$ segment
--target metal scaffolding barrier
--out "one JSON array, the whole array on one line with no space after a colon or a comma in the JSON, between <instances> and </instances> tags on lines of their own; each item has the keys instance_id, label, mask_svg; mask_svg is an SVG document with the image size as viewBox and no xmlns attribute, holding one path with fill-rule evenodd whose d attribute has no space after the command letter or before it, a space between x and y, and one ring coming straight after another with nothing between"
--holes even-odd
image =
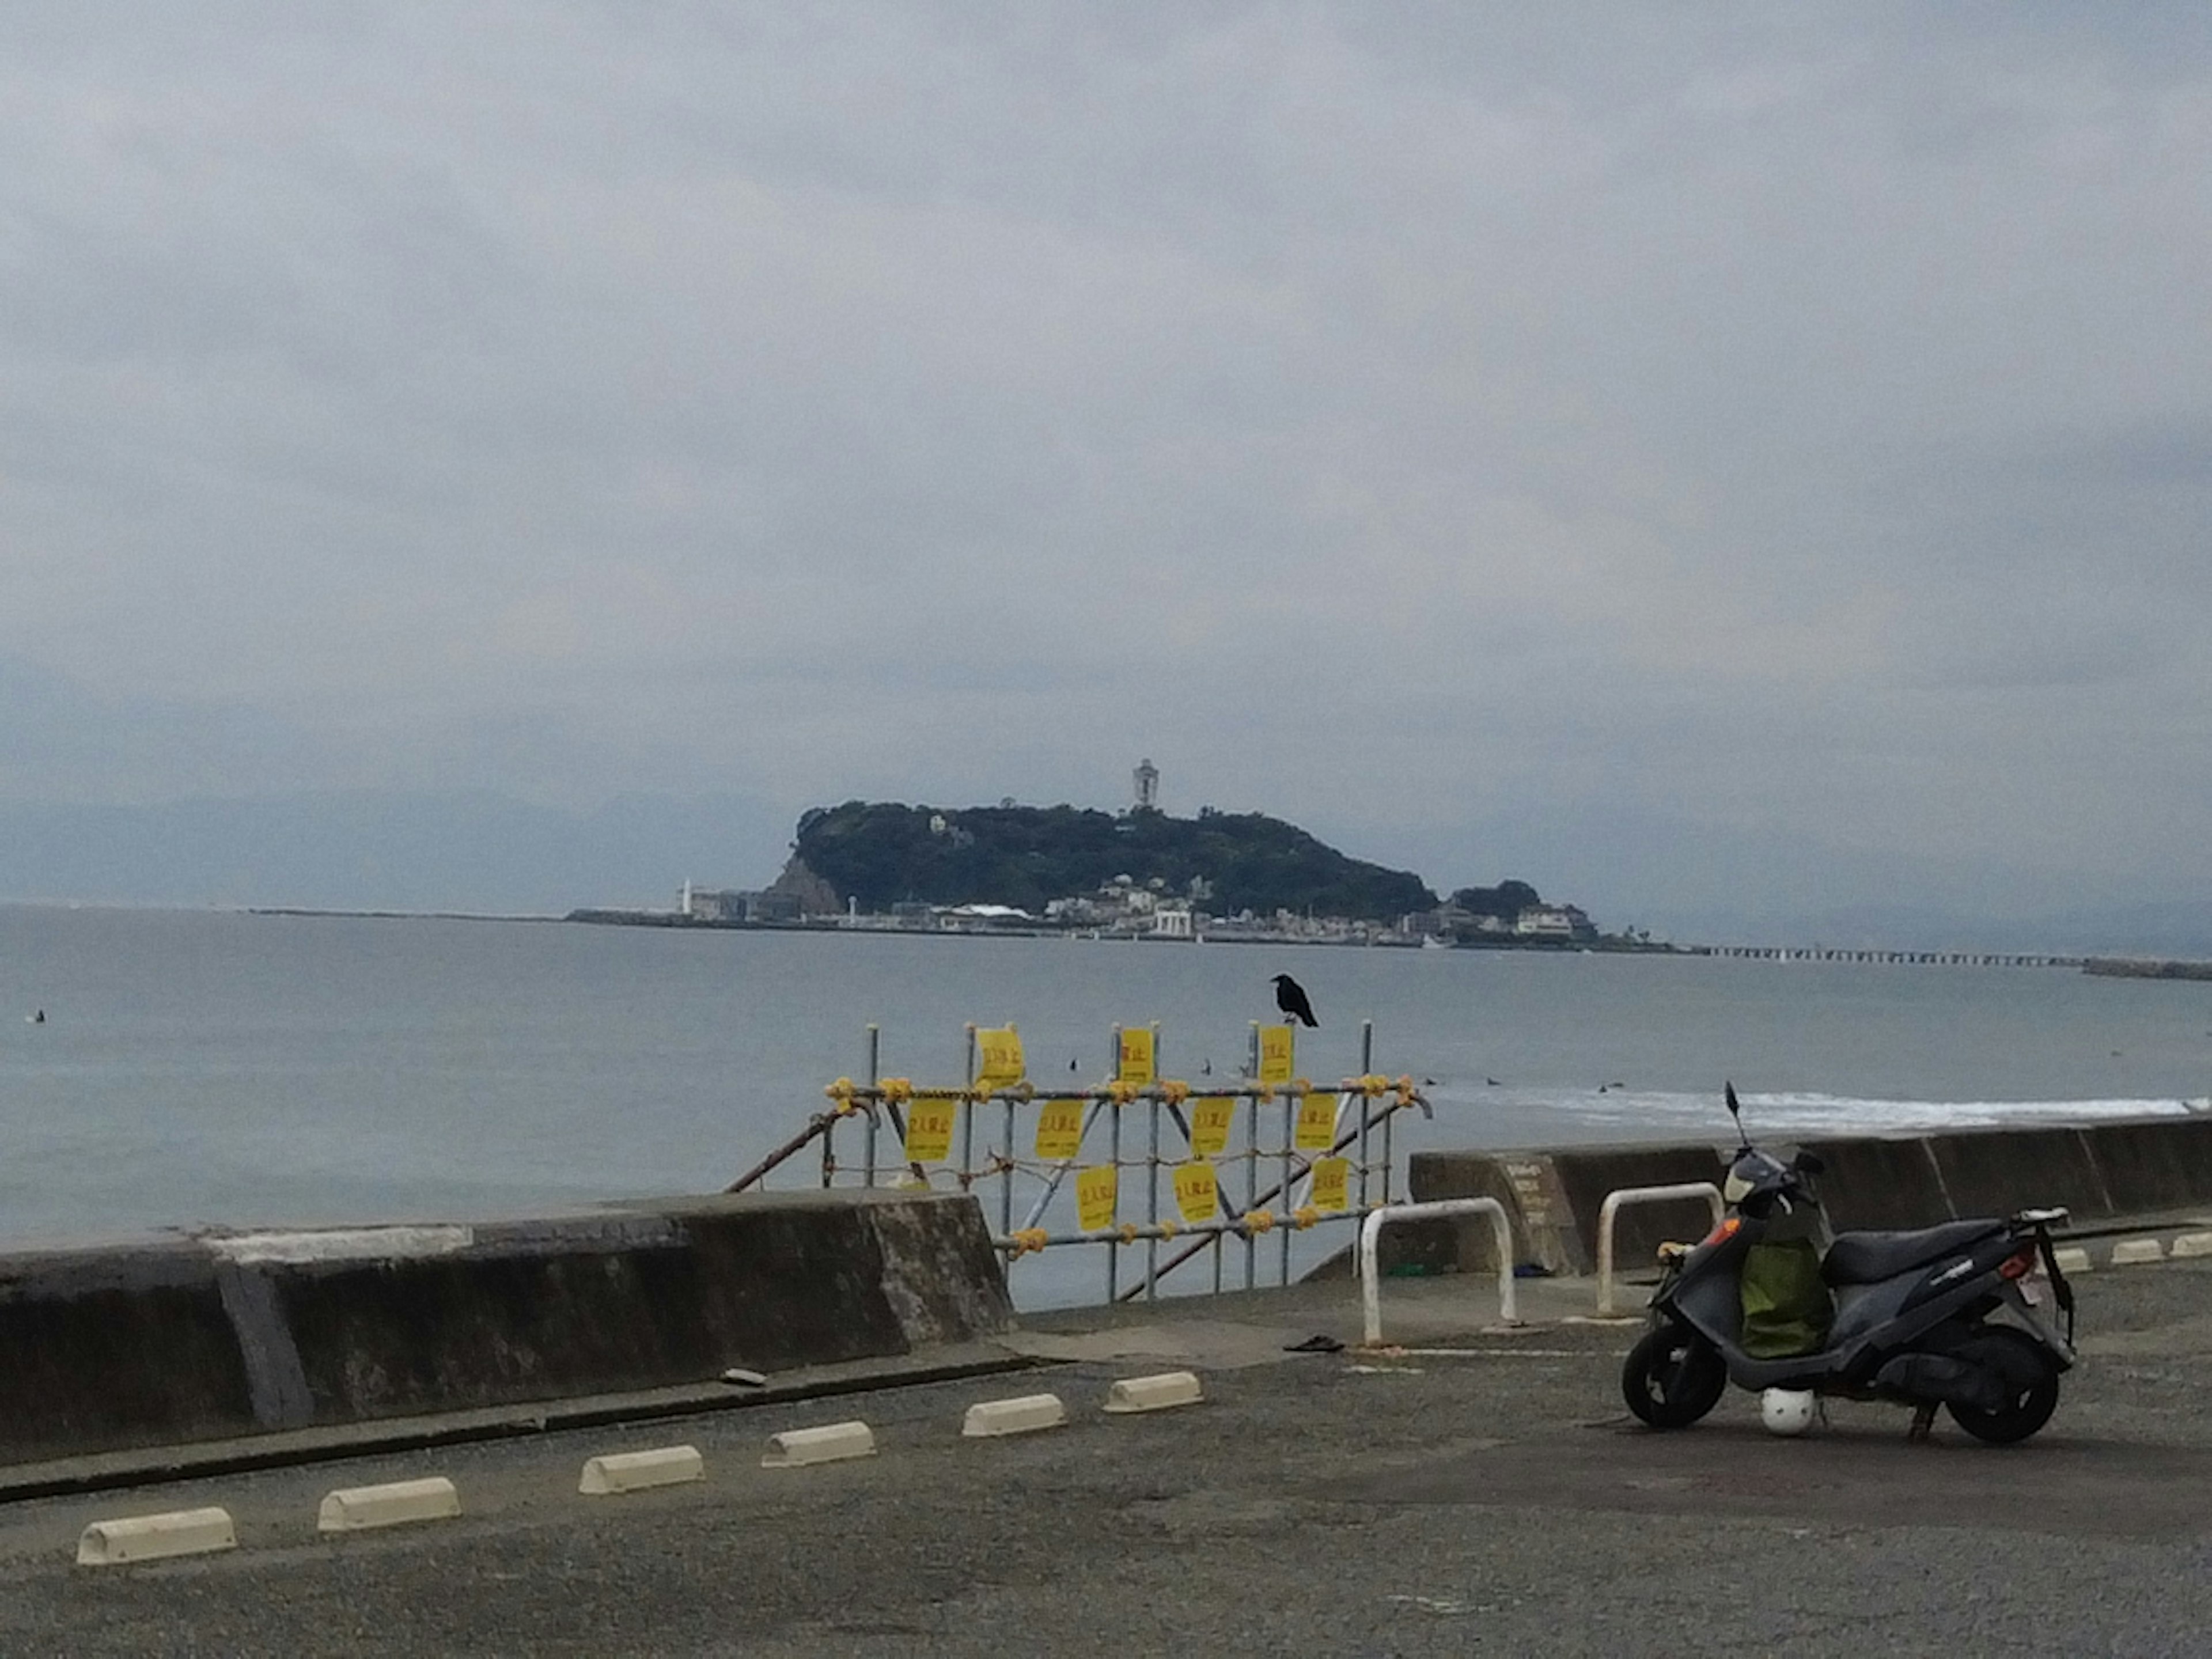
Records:
<instances>
[{"instance_id":1,"label":"metal scaffolding barrier","mask_svg":"<svg viewBox=\"0 0 2212 1659\"><path fill-rule=\"evenodd\" d=\"M1394 1121L1403 1110L1431 1109L1410 1077L1387 1078L1373 1071L1373 1023L1361 1023L1361 1074L1322 1085L1291 1074L1294 1037L1289 1028L1251 1025L1246 1066L1232 1082L1194 1084L1159 1076L1158 1026L1115 1028L1112 1080L1091 1086L1037 1085L1027 1079L1016 1029L968 1026L966 1079L959 1087L930 1087L879 1073L880 1031L866 1027L864 1079L840 1078L824 1090L830 1106L726 1189L748 1191L818 1146L818 1165L805 1161L821 1187L928 1185L934 1172L980 1198L1010 1268L1032 1252L1085 1246L1103 1253L1105 1300L1154 1297L1164 1278L1200 1257L1210 1261L1213 1290L1224 1290L1241 1255L1243 1288L1291 1282L1293 1234L1360 1218L1392 1201ZM858 1133L857 1162L841 1160L840 1144L849 1152Z\"/></svg>"}]
</instances>

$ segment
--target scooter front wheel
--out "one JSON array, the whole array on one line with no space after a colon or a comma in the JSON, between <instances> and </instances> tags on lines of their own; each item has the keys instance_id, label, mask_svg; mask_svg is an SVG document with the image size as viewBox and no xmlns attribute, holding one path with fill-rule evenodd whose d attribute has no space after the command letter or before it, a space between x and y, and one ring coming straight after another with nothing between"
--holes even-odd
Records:
<instances>
[{"instance_id":1,"label":"scooter front wheel","mask_svg":"<svg viewBox=\"0 0 2212 1659\"><path fill-rule=\"evenodd\" d=\"M1649 1333L1631 1349L1622 1372L1622 1394L1631 1412L1645 1425L1658 1431L1687 1428L1711 1411L1724 1392L1728 1380L1725 1364L1718 1352L1702 1337L1679 1326L1668 1325Z\"/></svg>"}]
</instances>

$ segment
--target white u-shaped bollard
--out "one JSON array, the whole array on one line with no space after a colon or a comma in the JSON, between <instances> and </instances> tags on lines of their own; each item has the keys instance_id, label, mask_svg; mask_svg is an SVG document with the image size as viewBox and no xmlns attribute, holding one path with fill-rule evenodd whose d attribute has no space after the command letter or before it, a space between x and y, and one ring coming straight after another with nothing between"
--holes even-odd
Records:
<instances>
[{"instance_id":1,"label":"white u-shaped bollard","mask_svg":"<svg viewBox=\"0 0 2212 1659\"><path fill-rule=\"evenodd\" d=\"M1723 1218L1724 1206L1720 1189L1709 1182L1698 1182L1613 1190L1601 1203L1598 1222L1597 1314L1600 1317L1613 1316L1614 1223L1619 1209L1631 1204L1704 1198L1708 1202L1715 1227Z\"/></svg>"},{"instance_id":2,"label":"white u-shaped bollard","mask_svg":"<svg viewBox=\"0 0 2212 1659\"><path fill-rule=\"evenodd\" d=\"M1480 1197L1433 1200L1372 1210L1362 1224L1359 1243L1359 1266L1363 1294L1364 1343L1371 1347L1382 1342L1378 1241L1382 1228L1389 1224L1480 1213L1490 1217L1497 1248L1501 1323L1518 1324L1510 1224L1502 1204L1494 1198Z\"/></svg>"}]
</instances>

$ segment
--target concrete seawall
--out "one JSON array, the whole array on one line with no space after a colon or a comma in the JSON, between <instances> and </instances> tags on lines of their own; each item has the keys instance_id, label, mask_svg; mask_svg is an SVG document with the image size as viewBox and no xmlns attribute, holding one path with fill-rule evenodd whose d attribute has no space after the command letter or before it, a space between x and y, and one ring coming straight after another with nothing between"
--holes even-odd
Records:
<instances>
[{"instance_id":1,"label":"concrete seawall","mask_svg":"<svg viewBox=\"0 0 2212 1659\"><path fill-rule=\"evenodd\" d=\"M724 1196L626 1206L540 1221L247 1234L114 1249L0 1256L0 1462L19 1462L410 1415L710 1382L731 1365L765 1371L902 1355L927 1345L968 1340L1006 1329L1012 1313L980 1208L963 1194L856 1193Z\"/></svg>"},{"instance_id":2,"label":"concrete seawall","mask_svg":"<svg viewBox=\"0 0 2212 1659\"><path fill-rule=\"evenodd\" d=\"M1800 1142L1827 1164L1817 1186L1832 1224L1839 1230L1908 1228L2051 1204L2067 1206L2077 1227L2094 1227L2165 1212L2212 1206L2212 1115L2101 1122L2087 1126L1968 1130L1893 1138L1816 1138ZM1419 1200L1467 1196L1496 1196L1512 1218L1516 1260L1553 1273L1589 1273L1595 1268L1598 1210L1610 1190L1697 1181L1722 1182L1731 1150L1724 1146L1642 1145L1510 1152L1416 1152L1409 1160L1409 1191ZM1711 1224L1705 1205L1692 1201L1628 1207L1616 1219L1616 1260L1646 1263L1662 1240L1698 1238ZM1401 1262L1482 1272L1496 1265L1488 1225L1439 1224L1406 1229L1395 1255Z\"/></svg>"}]
</instances>

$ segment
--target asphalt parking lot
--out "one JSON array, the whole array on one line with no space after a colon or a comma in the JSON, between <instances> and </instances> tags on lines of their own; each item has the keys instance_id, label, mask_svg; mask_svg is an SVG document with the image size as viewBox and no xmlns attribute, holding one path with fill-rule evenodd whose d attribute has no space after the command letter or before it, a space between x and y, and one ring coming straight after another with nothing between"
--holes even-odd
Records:
<instances>
[{"instance_id":1,"label":"asphalt parking lot","mask_svg":"<svg viewBox=\"0 0 2212 1659\"><path fill-rule=\"evenodd\" d=\"M1015 1375L10 1504L0 1509L0 1650L10 1654L1073 1655L1205 1653L2203 1653L2212 1650L2212 1419L2203 1386L2212 1348L2212 1261L2102 1269L2080 1284L2084 1354L2050 1429L2022 1448L1987 1449L1942 1425L1931 1444L1907 1444L1903 1410L1846 1404L1802 1440L1765 1435L1752 1397L1735 1394L1698 1430L1654 1436L1627 1421L1614 1381L1632 1328L1560 1321L1588 1289L1559 1281L1531 1289L1527 1328L1492 1330L1489 1286L1466 1279L1389 1287L1395 1355L1285 1353L1304 1334L1357 1335L1357 1290L1342 1283L1273 1294L1053 1319L1034 1346L1088 1356ZM204 1504L229 1510L240 1543L228 1553L118 1569L75 1566L75 1542L88 1520ZM459 1518L327 1540L315 1531L316 1503L329 1489L436 1474L453 1479L464 1499ZM705 1479L649 1492L586 1499L574 1491L585 1456L684 1442L702 1450ZM878 1455L811 1469L760 1468L769 1433L849 1417L873 1425ZM963 1441L968 1405L1043 1389L1063 1395L1070 1425L1018 1439ZM1108 1417L1097 1408L1112 1379L1190 1364L1205 1378L1204 1404L1152 1415Z\"/></svg>"}]
</instances>

